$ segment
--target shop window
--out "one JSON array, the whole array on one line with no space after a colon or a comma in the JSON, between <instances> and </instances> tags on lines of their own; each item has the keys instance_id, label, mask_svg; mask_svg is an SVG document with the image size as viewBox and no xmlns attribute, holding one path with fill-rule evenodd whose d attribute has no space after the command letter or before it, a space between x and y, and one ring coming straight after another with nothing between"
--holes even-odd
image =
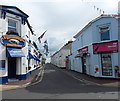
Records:
<instances>
[{"instance_id":1,"label":"shop window","mask_svg":"<svg viewBox=\"0 0 120 101\"><path fill-rule=\"evenodd\" d=\"M13 30L13 31L17 31L17 21L9 19L8 20L8 31Z\"/></svg>"},{"instance_id":2,"label":"shop window","mask_svg":"<svg viewBox=\"0 0 120 101\"><path fill-rule=\"evenodd\" d=\"M102 71L102 75L105 76L112 76L112 67L111 54L109 53L104 53L100 55L102 56L101 57Z\"/></svg>"},{"instance_id":3,"label":"shop window","mask_svg":"<svg viewBox=\"0 0 120 101\"><path fill-rule=\"evenodd\" d=\"M110 26L105 26L103 27L99 27L100 34L101 40L102 41L106 40L110 40L109 27Z\"/></svg>"}]
</instances>

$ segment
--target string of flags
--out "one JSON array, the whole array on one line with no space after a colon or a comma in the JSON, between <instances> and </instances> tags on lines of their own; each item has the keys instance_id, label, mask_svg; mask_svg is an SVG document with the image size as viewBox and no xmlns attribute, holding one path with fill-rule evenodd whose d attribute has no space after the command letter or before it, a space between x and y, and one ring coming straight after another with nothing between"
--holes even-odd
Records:
<instances>
[{"instance_id":1,"label":"string of flags","mask_svg":"<svg viewBox=\"0 0 120 101\"><path fill-rule=\"evenodd\" d=\"M44 42L43 48L44 47L43 53L47 56L49 52L48 51L48 44L46 39ZM47 30L43 32L38 38L39 43L41 43L41 40L44 36L47 31Z\"/></svg>"},{"instance_id":2,"label":"string of flags","mask_svg":"<svg viewBox=\"0 0 120 101\"><path fill-rule=\"evenodd\" d=\"M93 10L97 10L99 13L104 14L105 12L105 11L98 7L94 5L94 6L91 7L95 9ZM80 0L83 2L87 2L86 3L89 1L91 2L91 0ZM88 4L89 4L90 3L88 3Z\"/></svg>"},{"instance_id":3,"label":"string of flags","mask_svg":"<svg viewBox=\"0 0 120 101\"><path fill-rule=\"evenodd\" d=\"M104 14L106 12L102 10L94 5L94 10L100 11L98 12Z\"/></svg>"}]
</instances>

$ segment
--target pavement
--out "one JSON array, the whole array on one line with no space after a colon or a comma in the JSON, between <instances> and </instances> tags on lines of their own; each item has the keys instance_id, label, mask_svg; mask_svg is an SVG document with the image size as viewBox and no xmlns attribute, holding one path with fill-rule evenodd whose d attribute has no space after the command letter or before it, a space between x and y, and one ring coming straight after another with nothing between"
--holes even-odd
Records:
<instances>
[{"instance_id":1,"label":"pavement","mask_svg":"<svg viewBox=\"0 0 120 101\"><path fill-rule=\"evenodd\" d=\"M89 82L87 83L92 83L102 86L109 86L116 87L120 87L120 78L114 79L116 78L107 78L99 77L95 77L85 74L71 70L69 70L65 69L64 72L65 72L69 75L71 75L75 78L81 80L79 81Z\"/></svg>"},{"instance_id":2,"label":"pavement","mask_svg":"<svg viewBox=\"0 0 120 101\"><path fill-rule=\"evenodd\" d=\"M92 83L103 86L107 86L118 87L120 86L120 79L117 79L103 78L94 77L84 74L74 71L65 69L61 71L63 71L63 72L67 73L67 74L72 76L76 79L81 80L79 81L83 81L87 83ZM45 70L41 68L38 69L33 72L32 73L26 80L14 81L12 81L6 84L0 85L0 89L1 87L0 91L8 90L13 89L21 88L26 87L32 83L38 81L37 80L35 81L34 77L35 78L37 79L39 75L40 76L42 74L41 70Z\"/></svg>"},{"instance_id":3,"label":"pavement","mask_svg":"<svg viewBox=\"0 0 120 101\"><path fill-rule=\"evenodd\" d=\"M42 70L42 67L41 67L37 69L29 75L29 77L25 80L11 81L5 84L1 84L0 87L0 91L9 90L13 89L22 88L28 86L30 83L31 85L31 83L34 79L35 78L36 78L39 73L39 77Z\"/></svg>"}]
</instances>

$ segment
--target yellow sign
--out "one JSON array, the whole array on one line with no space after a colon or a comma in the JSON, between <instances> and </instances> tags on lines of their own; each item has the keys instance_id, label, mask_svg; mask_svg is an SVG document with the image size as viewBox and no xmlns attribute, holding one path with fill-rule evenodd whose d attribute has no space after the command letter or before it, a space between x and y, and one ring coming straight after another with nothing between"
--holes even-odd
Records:
<instances>
[{"instance_id":1,"label":"yellow sign","mask_svg":"<svg viewBox=\"0 0 120 101\"><path fill-rule=\"evenodd\" d=\"M4 46L15 47L21 47L19 48L25 47L23 45L11 44L5 43Z\"/></svg>"},{"instance_id":2,"label":"yellow sign","mask_svg":"<svg viewBox=\"0 0 120 101\"><path fill-rule=\"evenodd\" d=\"M18 36L14 35L3 35L3 39L16 39L20 41L24 42L26 41L22 38Z\"/></svg>"},{"instance_id":3,"label":"yellow sign","mask_svg":"<svg viewBox=\"0 0 120 101\"><path fill-rule=\"evenodd\" d=\"M21 47L19 48L25 47L25 40L22 38L16 35L3 35L2 38L2 43L4 46L13 47Z\"/></svg>"}]
</instances>

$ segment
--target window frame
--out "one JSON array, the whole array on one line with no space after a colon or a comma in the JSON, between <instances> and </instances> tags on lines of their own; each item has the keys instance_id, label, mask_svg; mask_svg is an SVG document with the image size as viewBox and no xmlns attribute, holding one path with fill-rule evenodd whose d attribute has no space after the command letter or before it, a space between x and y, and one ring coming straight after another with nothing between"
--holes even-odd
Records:
<instances>
[{"instance_id":1,"label":"window frame","mask_svg":"<svg viewBox=\"0 0 120 101\"><path fill-rule=\"evenodd\" d=\"M15 20L8 18L8 30L9 32L9 28L17 29L14 31L18 32L18 22ZM16 26L15 27L13 26L9 26L9 22L10 20L14 22L15 22Z\"/></svg>"},{"instance_id":2,"label":"window frame","mask_svg":"<svg viewBox=\"0 0 120 101\"><path fill-rule=\"evenodd\" d=\"M20 18L16 18L16 16L14 15L7 14L7 18L6 22L7 20L7 24L9 19L17 22L16 26L16 30L18 33L20 37L21 35L21 19ZM8 27L7 25L7 29L8 31Z\"/></svg>"},{"instance_id":3,"label":"window frame","mask_svg":"<svg viewBox=\"0 0 120 101\"><path fill-rule=\"evenodd\" d=\"M102 25L104 26L99 26L100 39L102 41L110 40L110 26L108 25ZM102 34L105 34L105 32L108 32L108 37L107 35L108 39L104 39L102 36ZM102 29L104 30L101 30Z\"/></svg>"}]
</instances>

